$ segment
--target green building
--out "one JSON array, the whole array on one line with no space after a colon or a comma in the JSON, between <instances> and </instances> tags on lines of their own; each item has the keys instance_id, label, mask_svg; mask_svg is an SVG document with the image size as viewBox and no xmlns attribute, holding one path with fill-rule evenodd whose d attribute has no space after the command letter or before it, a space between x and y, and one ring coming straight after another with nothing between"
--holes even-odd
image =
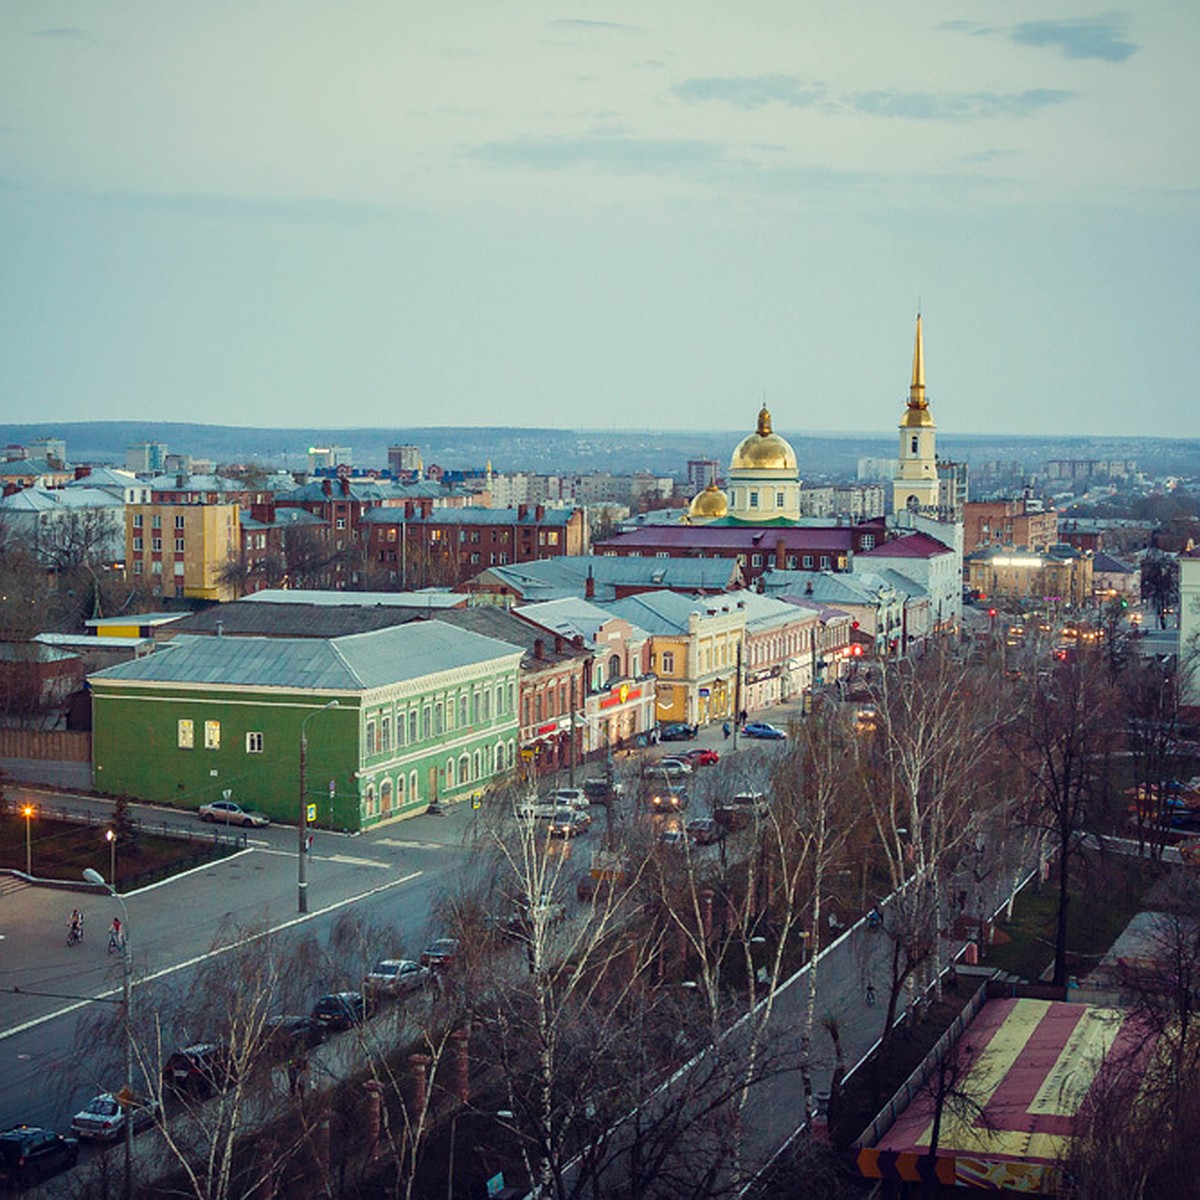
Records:
<instances>
[{"instance_id":1,"label":"green building","mask_svg":"<svg viewBox=\"0 0 1200 1200\"><path fill-rule=\"evenodd\" d=\"M316 824L339 829L365 829L412 814L435 799L450 800L474 793L516 767L520 648L434 620L336 638L299 638L179 636L154 653L92 674L94 787L104 792L193 808L225 797L281 820L295 821L299 814L299 750L303 722L307 742L306 803L316 804Z\"/></svg>"}]
</instances>

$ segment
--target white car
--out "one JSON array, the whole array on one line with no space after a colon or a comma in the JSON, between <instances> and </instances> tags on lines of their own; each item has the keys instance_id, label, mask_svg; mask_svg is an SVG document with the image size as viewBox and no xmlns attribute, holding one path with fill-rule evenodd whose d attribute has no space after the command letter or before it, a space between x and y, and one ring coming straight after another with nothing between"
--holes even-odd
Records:
<instances>
[{"instance_id":1,"label":"white car","mask_svg":"<svg viewBox=\"0 0 1200 1200\"><path fill-rule=\"evenodd\" d=\"M672 757L665 757L656 764L658 770L669 778L674 778L691 775L693 771L692 765L684 759Z\"/></svg>"},{"instance_id":2,"label":"white car","mask_svg":"<svg viewBox=\"0 0 1200 1200\"><path fill-rule=\"evenodd\" d=\"M562 787L553 792L549 798L549 802L559 805L579 809L584 809L590 806L590 801L582 788Z\"/></svg>"},{"instance_id":3,"label":"white car","mask_svg":"<svg viewBox=\"0 0 1200 1200\"><path fill-rule=\"evenodd\" d=\"M202 805L198 810L200 820L214 823L219 822L257 828L265 827L271 823L267 814L246 809L234 802L221 800Z\"/></svg>"},{"instance_id":4,"label":"white car","mask_svg":"<svg viewBox=\"0 0 1200 1200\"><path fill-rule=\"evenodd\" d=\"M364 991L370 998L403 996L418 991L429 984L431 975L429 968L411 960L399 959L386 959L377 962L371 972L366 975L364 982Z\"/></svg>"},{"instance_id":5,"label":"white car","mask_svg":"<svg viewBox=\"0 0 1200 1200\"><path fill-rule=\"evenodd\" d=\"M123 1134L127 1111L112 1093L103 1093L93 1098L71 1121L71 1130L80 1139L108 1142L118 1140ZM161 1107L156 1101L149 1099L137 1099L131 1107L134 1133L155 1124L160 1117Z\"/></svg>"}]
</instances>

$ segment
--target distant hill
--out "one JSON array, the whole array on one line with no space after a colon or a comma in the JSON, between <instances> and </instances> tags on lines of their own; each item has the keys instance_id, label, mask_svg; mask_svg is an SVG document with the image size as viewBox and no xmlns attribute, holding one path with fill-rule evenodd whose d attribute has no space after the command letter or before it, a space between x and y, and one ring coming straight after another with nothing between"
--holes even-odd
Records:
<instances>
[{"instance_id":1,"label":"distant hill","mask_svg":"<svg viewBox=\"0 0 1200 1200\"><path fill-rule=\"evenodd\" d=\"M223 463L255 459L295 468L306 465L309 446L335 444L351 447L356 465L385 467L388 444L417 444L426 463L452 468L481 466L490 461L496 471L584 473L601 470L683 475L688 458L716 458L724 467L733 449L747 431L572 430L506 427L432 427L414 428L276 429L167 422L96 421L93 422L0 424L0 442L23 444L43 436L65 439L70 461L124 463L126 446L147 439L165 442L171 450ZM1029 470L1050 458L1133 458L1151 475L1200 473L1200 440L1145 439L1033 438L982 435L961 436L940 432L938 446L941 457L974 463L995 460L1022 462ZM779 429L795 448L803 479L853 477L859 457L895 457L896 432L831 434Z\"/></svg>"}]
</instances>

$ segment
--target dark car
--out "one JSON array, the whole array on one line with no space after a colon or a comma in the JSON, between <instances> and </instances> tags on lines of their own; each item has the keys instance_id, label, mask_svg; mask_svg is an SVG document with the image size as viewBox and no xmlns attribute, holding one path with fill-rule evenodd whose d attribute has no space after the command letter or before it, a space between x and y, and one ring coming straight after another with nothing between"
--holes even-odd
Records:
<instances>
[{"instance_id":1,"label":"dark car","mask_svg":"<svg viewBox=\"0 0 1200 1200\"><path fill-rule=\"evenodd\" d=\"M698 730L696 726L683 722L675 722L661 727L659 731L659 741L678 741L693 740L697 735Z\"/></svg>"},{"instance_id":2,"label":"dark car","mask_svg":"<svg viewBox=\"0 0 1200 1200\"><path fill-rule=\"evenodd\" d=\"M0 1133L0 1180L21 1188L32 1186L44 1178L74 1166L79 1156L79 1143L77 1139L58 1134L51 1130L33 1126L21 1125Z\"/></svg>"},{"instance_id":3,"label":"dark car","mask_svg":"<svg viewBox=\"0 0 1200 1200\"><path fill-rule=\"evenodd\" d=\"M264 1044L268 1057L272 1059L287 1059L298 1051L314 1048L324 1040L327 1030L311 1016L288 1014L271 1017L266 1023L264 1031Z\"/></svg>"},{"instance_id":4,"label":"dark car","mask_svg":"<svg viewBox=\"0 0 1200 1200\"><path fill-rule=\"evenodd\" d=\"M663 788L650 791L646 797L647 806L652 812L659 813L684 811L688 805L688 797L686 791L682 789Z\"/></svg>"},{"instance_id":5,"label":"dark car","mask_svg":"<svg viewBox=\"0 0 1200 1200\"><path fill-rule=\"evenodd\" d=\"M233 1073L228 1052L225 1047L211 1043L197 1043L178 1050L169 1057L163 1068L163 1084L172 1091L197 1095L205 1095L222 1090L230 1083Z\"/></svg>"},{"instance_id":6,"label":"dark car","mask_svg":"<svg viewBox=\"0 0 1200 1200\"><path fill-rule=\"evenodd\" d=\"M742 726L741 732L743 736L754 739L775 740L781 740L787 737L785 732L766 722L749 722Z\"/></svg>"},{"instance_id":7,"label":"dark car","mask_svg":"<svg viewBox=\"0 0 1200 1200\"><path fill-rule=\"evenodd\" d=\"M132 1130L136 1133L155 1124L159 1118L161 1111L160 1105L153 1099L135 1098L130 1106L123 1105L117 1097L110 1093L102 1093L91 1099L85 1107L72 1118L71 1130L79 1139L107 1142L115 1141L123 1135L127 1106L132 1118Z\"/></svg>"},{"instance_id":8,"label":"dark car","mask_svg":"<svg viewBox=\"0 0 1200 1200\"><path fill-rule=\"evenodd\" d=\"M365 1002L361 993L354 991L346 991L326 995L320 998L313 1007L311 1015L313 1021L326 1031L333 1032L345 1030L362 1023L365 1018Z\"/></svg>"},{"instance_id":9,"label":"dark car","mask_svg":"<svg viewBox=\"0 0 1200 1200\"><path fill-rule=\"evenodd\" d=\"M701 817L689 821L686 826L686 833L694 845L703 846L714 844L720 841L724 836L724 831L714 818L708 817Z\"/></svg>"},{"instance_id":10,"label":"dark car","mask_svg":"<svg viewBox=\"0 0 1200 1200\"><path fill-rule=\"evenodd\" d=\"M601 778L590 778L584 781L583 790L590 801L602 803L606 801L619 798L625 792L622 783Z\"/></svg>"},{"instance_id":11,"label":"dark car","mask_svg":"<svg viewBox=\"0 0 1200 1200\"><path fill-rule=\"evenodd\" d=\"M553 837L561 837L568 839L587 832L591 823L590 818L586 813L570 809L559 809L549 823L549 834Z\"/></svg>"},{"instance_id":12,"label":"dark car","mask_svg":"<svg viewBox=\"0 0 1200 1200\"><path fill-rule=\"evenodd\" d=\"M455 963L460 951L460 941L455 938L439 938L430 944L422 953L420 957L420 964L434 971L442 970L451 967Z\"/></svg>"},{"instance_id":13,"label":"dark car","mask_svg":"<svg viewBox=\"0 0 1200 1200\"><path fill-rule=\"evenodd\" d=\"M364 981L364 989L368 997L375 999L383 997L397 998L420 990L430 983L430 969L413 960L401 959L386 959L377 962Z\"/></svg>"}]
</instances>

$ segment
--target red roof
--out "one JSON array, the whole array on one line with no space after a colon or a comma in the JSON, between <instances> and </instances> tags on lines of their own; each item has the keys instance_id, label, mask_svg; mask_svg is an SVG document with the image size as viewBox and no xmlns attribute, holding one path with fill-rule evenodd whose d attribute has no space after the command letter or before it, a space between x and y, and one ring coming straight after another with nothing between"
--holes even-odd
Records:
<instances>
[{"instance_id":1,"label":"red roof","mask_svg":"<svg viewBox=\"0 0 1200 1200\"><path fill-rule=\"evenodd\" d=\"M931 558L952 552L951 548L942 542L921 532L916 532L876 546L870 550L860 552L859 557Z\"/></svg>"}]
</instances>

